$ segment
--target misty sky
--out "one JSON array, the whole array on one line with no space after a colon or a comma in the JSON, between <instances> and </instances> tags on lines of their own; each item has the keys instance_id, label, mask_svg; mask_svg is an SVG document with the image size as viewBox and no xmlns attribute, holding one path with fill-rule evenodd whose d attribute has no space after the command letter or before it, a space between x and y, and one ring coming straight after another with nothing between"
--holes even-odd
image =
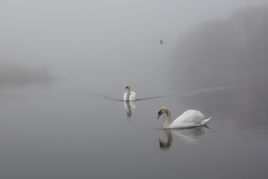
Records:
<instances>
[{"instance_id":1,"label":"misty sky","mask_svg":"<svg viewBox=\"0 0 268 179\"><path fill-rule=\"evenodd\" d=\"M146 72L146 68L151 67L153 68L155 63L163 63L162 59L168 59L180 34L184 33L192 27L207 20L221 18L226 18L236 9L245 7L251 5L263 5L267 0L208 0L204 1L196 0L142 0L144 1L124 0L48 0L44 1L36 0L0 0L0 20L1 24L0 33L0 61L11 61L15 63L19 62L31 66L36 67L44 65L49 65L55 74L74 76L78 76L87 74L96 75L104 75L111 76L108 71L112 73L120 71L125 74L130 70L135 69ZM159 45L159 39L164 39L165 45Z\"/></svg>"}]
</instances>

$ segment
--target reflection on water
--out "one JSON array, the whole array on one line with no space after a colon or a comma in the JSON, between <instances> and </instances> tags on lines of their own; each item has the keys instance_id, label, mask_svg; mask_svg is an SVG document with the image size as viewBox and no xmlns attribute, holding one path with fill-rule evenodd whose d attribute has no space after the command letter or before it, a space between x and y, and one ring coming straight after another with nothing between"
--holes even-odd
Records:
<instances>
[{"instance_id":1,"label":"reflection on water","mask_svg":"<svg viewBox=\"0 0 268 179\"><path fill-rule=\"evenodd\" d=\"M204 126L200 127L190 128L178 130L172 130L172 134L179 137L180 138L188 142L195 142L199 140L202 135L204 135L206 130L210 130L210 128L206 126Z\"/></svg>"},{"instance_id":2,"label":"reflection on water","mask_svg":"<svg viewBox=\"0 0 268 179\"><path fill-rule=\"evenodd\" d=\"M125 101L121 99L118 99L106 96L107 95L93 95L96 96L102 97L109 100L123 102L123 105L126 110L127 116L129 118L133 117L132 116L132 112L137 106L137 102L143 101L147 101L149 100L163 98L169 97L172 95L157 96L141 98L139 98L135 100L129 101Z\"/></svg>"},{"instance_id":3,"label":"reflection on water","mask_svg":"<svg viewBox=\"0 0 268 179\"><path fill-rule=\"evenodd\" d=\"M268 116L268 112L267 108L268 104L268 97L267 93L268 89L268 84L261 84L253 82L252 83L240 85L233 85L223 90L219 91L211 91L208 93L202 93L195 95L185 97L181 97L180 100L185 106L193 106L203 111L211 111L216 114L227 114L242 119L247 119L256 121L261 122L265 122Z\"/></svg>"},{"instance_id":4,"label":"reflection on water","mask_svg":"<svg viewBox=\"0 0 268 179\"><path fill-rule=\"evenodd\" d=\"M245 85L202 90L164 97L157 96L150 98L141 98L136 101L125 103L120 99L111 99L99 90L97 95L89 90L72 89L74 83L58 82L48 87L2 88L0 94L1 123L0 128L0 145L1 167L0 178L39 178L80 178L126 178L163 178L167 176L174 178L181 176L181 178L262 178L258 176L267 176L266 164L268 160L267 155L268 126L267 117L267 101L266 88L259 86L260 89L249 88ZM187 109L194 108L213 118L209 124L210 130L206 126L184 129L158 130L161 122L156 120L155 113L160 105L170 105L178 114ZM132 118L131 122L125 122L126 110L127 115ZM214 168L209 172L203 172L208 168ZM164 135L156 142L157 137ZM244 168L243 177L240 173ZM204 164L204 155L207 160ZM186 164L191 164L191 168ZM255 161L251 163L246 161Z\"/></svg>"},{"instance_id":5,"label":"reflection on water","mask_svg":"<svg viewBox=\"0 0 268 179\"><path fill-rule=\"evenodd\" d=\"M167 138L167 142L164 142L160 139L158 140L160 148L163 150L166 150L170 148L172 144L173 139L173 135L178 137L181 139L182 139L187 142L194 142L198 141L201 137L203 135L205 135L205 131L211 129L207 126L201 126L199 127L190 128L178 129L164 129L165 134Z\"/></svg>"},{"instance_id":6,"label":"reflection on water","mask_svg":"<svg viewBox=\"0 0 268 179\"><path fill-rule=\"evenodd\" d=\"M165 135L166 133L167 141L168 142L164 142L160 139L158 139L159 145L159 146L162 150L166 150L170 148L172 144L172 141L173 137L172 139L171 129L164 129Z\"/></svg>"},{"instance_id":7,"label":"reflection on water","mask_svg":"<svg viewBox=\"0 0 268 179\"><path fill-rule=\"evenodd\" d=\"M134 101L126 101L128 102L124 102L124 108L125 108L127 112L127 116L129 119L132 115L132 110L136 108L136 102Z\"/></svg>"}]
</instances>

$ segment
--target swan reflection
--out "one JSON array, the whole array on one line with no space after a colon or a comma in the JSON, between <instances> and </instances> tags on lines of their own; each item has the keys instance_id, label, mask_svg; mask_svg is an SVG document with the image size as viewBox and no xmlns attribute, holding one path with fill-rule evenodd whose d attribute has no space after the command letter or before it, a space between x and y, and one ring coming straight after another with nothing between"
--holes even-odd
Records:
<instances>
[{"instance_id":1,"label":"swan reflection","mask_svg":"<svg viewBox=\"0 0 268 179\"><path fill-rule=\"evenodd\" d=\"M132 115L132 109L133 111L136 107L136 102L134 101L127 101L125 102L124 103L124 108L125 108L127 112L127 116L129 119Z\"/></svg>"},{"instance_id":2,"label":"swan reflection","mask_svg":"<svg viewBox=\"0 0 268 179\"><path fill-rule=\"evenodd\" d=\"M210 130L211 129L206 126L202 126L193 128L177 129L164 129L165 134L167 138L167 142L165 142L158 138L159 146L162 150L166 150L170 148L172 144L173 138L173 136L176 136L180 138L181 139L185 140L187 142L195 142L199 140L202 135L204 135L206 130Z\"/></svg>"},{"instance_id":3,"label":"swan reflection","mask_svg":"<svg viewBox=\"0 0 268 179\"><path fill-rule=\"evenodd\" d=\"M169 149L171 147L172 143L172 137L171 130L167 129L164 129L164 131L167 137L167 142L163 142L160 138L159 140L158 138L159 146L162 150Z\"/></svg>"}]
</instances>

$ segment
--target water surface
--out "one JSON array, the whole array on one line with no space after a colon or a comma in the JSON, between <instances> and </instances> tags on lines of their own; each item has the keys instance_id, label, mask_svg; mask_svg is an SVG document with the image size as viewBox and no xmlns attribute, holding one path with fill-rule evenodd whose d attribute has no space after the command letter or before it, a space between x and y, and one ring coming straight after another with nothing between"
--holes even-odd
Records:
<instances>
[{"instance_id":1,"label":"water surface","mask_svg":"<svg viewBox=\"0 0 268 179\"><path fill-rule=\"evenodd\" d=\"M40 178L61 179L84 178L212 178L266 178L268 174L267 168L268 134L267 112L266 108L267 102L260 97L260 91L252 90L248 84L226 85L219 87L179 92L166 85L155 91L151 95L146 91L136 91L138 98L150 98L137 101L134 108L120 101L124 92L124 86L118 88L118 93L102 89L98 91L98 87L86 86L86 82L80 79L70 79L68 80L59 80L46 84L39 84L11 87L2 87L0 93L0 101L1 117L0 134L1 178ZM207 117L213 117L206 127L178 130L162 130L164 118L156 119L158 109L163 106L167 106L171 111L173 119L188 109L198 109ZM126 110L127 105L132 112Z\"/></svg>"}]
</instances>

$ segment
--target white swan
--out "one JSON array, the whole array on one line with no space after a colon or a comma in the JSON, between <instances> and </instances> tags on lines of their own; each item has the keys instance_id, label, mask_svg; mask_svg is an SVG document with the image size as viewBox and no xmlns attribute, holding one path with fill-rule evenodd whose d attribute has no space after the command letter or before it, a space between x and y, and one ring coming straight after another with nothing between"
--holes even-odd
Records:
<instances>
[{"instance_id":1,"label":"white swan","mask_svg":"<svg viewBox=\"0 0 268 179\"><path fill-rule=\"evenodd\" d=\"M126 86L125 90L126 90L128 91L124 93L123 97L123 101L134 101L136 96L136 93L133 91L131 91L131 87L130 86Z\"/></svg>"},{"instance_id":2,"label":"white swan","mask_svg":"<svg viewBox=\"0 0 268 179\"><path fill-rule=\"evenodd\" d=\"M171 123L171 114L167 107L163 107L159 109L157 119L159 119L162 114L165 113L166 113L166 118L165 122L163 126L164 129L181 128L187 128L201 126L206 125L206 123L212 118L204 119L205 117L200 111L194 110L188 110L186 111L177 118Z\"/></svg>"}]
</instances>

